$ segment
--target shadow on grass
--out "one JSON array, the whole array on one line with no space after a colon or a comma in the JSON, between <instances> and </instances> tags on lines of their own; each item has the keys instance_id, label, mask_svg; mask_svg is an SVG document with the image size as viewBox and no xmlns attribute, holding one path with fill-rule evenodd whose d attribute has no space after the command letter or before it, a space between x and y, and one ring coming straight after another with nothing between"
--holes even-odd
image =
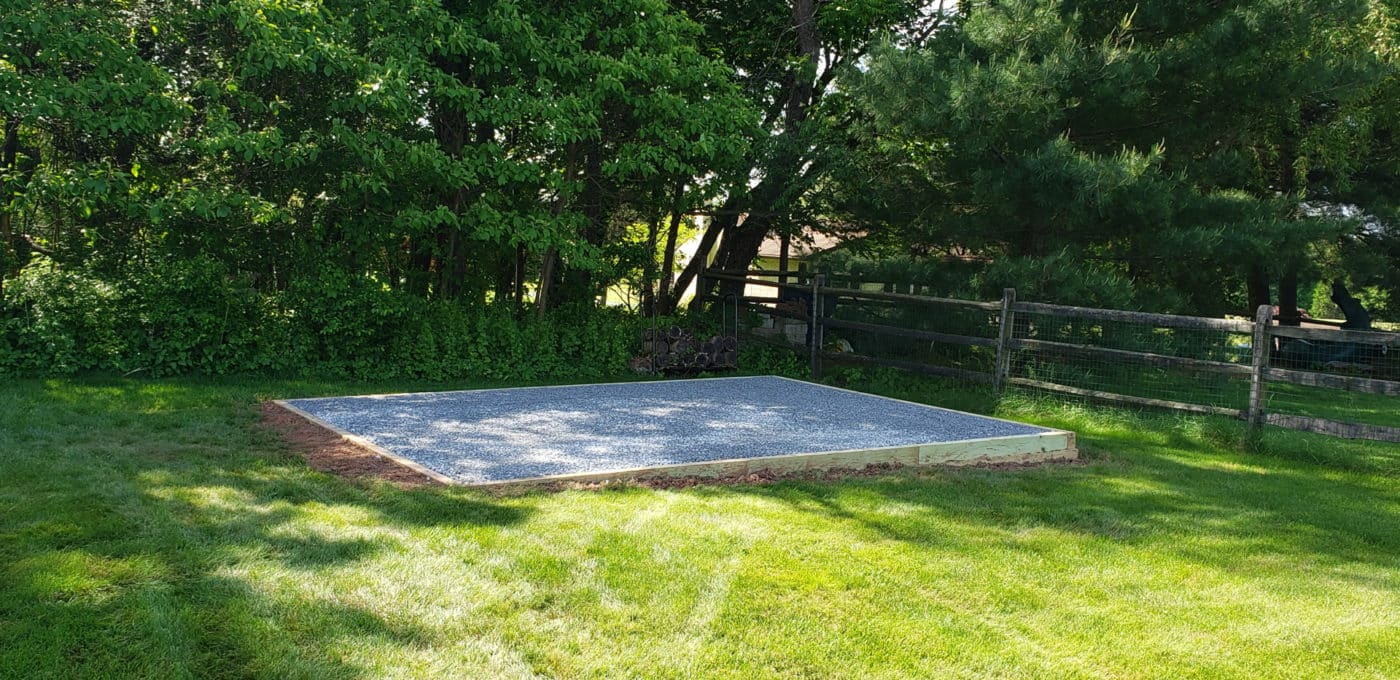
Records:
<instances>
[{"instance_id":1,"label":"shadow on grass","mask_svg":"<svg viewBox=\"0 0 1400 680\"><path fill-rule=\"evenodd\" d=\"M269 588L279 578L253 577L249 571L304 573L315 581L400 546L403 532L432 527L501 527L525 520L529 508L446 489L403 490L384 484L352 484L311 471L270 433L256 427L251 386L216 387L103 380L95 383L54 381L25 383L0 390L0 432L6 474L0 476L0 676L126 677L189 676L357 677L370 673L354 653L371 639L399 646L430 645L432 634L393 615L319 597L303 589L290 596Z\"/></svg>"},{"instance_id":2,"label":"shadow on grass","mask_svg":"<svg viewBox=\"0 0 1400 680\"><path fill-rule=\"evenodd\" d=\"M242 381L204 386L195 382L53 381L0 387L0 445L6 474L0 476L0 676L188 676L356 677L374 674L373 663L356 654L368 647L421 647L443 643L409 617L319 595L322 583L386 553L404 551L404 532L441 528L487 529L523 522L542 498L495 499L459 490L435 488L406 491L387 486L349 484L311 471L256 423L255 398L295 392L285 383ZM888 538L933 551L965 549L970 539L946 534L949 521L974 527L1000 550L1051 550L1054 544L1021 540L1026 529L1060 530L1085 541L1144 546L1198 564L1234 571L1254 561L1292 566L1349 562L1395 566L1400 550L1400 493L1395 472L1400 452L1310 435L1267 435L1262 454L1237 453L1220 444L1239 433L1212 421L1131 418L1063 410L1040 419L1080 432L1090 464L1016 471L920 471L839 482L791 482L759 487L703 487L674 493L714 497L755 496L832 519L843 536ZM629 533L597 548L609 556L645 552ZM574 563L532 551L522 558L559 562L547 570L566 582ZM620 572L648 563L641 557L616 560ZM646 496L658 492L630 489L616 492ZM717 511L743 515L738 503ZM285 579L256 572L290 572Z\"/></svg>"},{"instance_id":3,"label":"shadow on grass","mask_svg":"<svg viewBox=\"0 0 1400 680\"><path fill-rule=\"evenodd\" d=\"M1329 564L1358 563L1400 568L1400 479L1395 475L1400 449L1300 433L1268 436L1261 452L1231 452L1210 441L1220 433L1201 434L1154 417L1130 419L1107 428L1084 422L1055 422L1056 426L1078 429L1088 465L1044 467L1019 471L949 470L908 470L881 477L851 479L839 483L796 481L757 487L710 487L695 491L706 495L747 494L780 501L801 512L821 513L878 536L935 550L950 541L940 530L941 522L951 521L990 529L1005 537L1015 549L1036 549L1015 537L1027 530L1041 527L1123 544L1142 543L1198 564L1233 570L1251 561L1284 558L1295 563ZM1327 464L1344 460L1340 470Z\"/></svg>"}]
</instances>

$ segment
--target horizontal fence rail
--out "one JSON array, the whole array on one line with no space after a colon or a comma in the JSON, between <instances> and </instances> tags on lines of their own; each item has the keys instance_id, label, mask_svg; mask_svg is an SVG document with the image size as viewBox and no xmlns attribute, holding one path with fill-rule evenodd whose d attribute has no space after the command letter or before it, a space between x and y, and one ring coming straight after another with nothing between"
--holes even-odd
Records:
<instances>
[{"instance_id":1,"label":"horizontal fence rail","mask_svg":"<svg viewBox=\"0 0 1400 680\"><path fill-rule=\"evenodd\" d=\"M1013 349L1045 349L1088 357L1111 358L1157 366L1184 367L1210 371L1239 374L1249 374L1252 368L1246 365L1221 361L1207 360L1137 351L1123 350L1071 343L1025 339L1013 339L1008 342Z\"/></svg>"},{"instance_id":2,"label":"horizontal fence rail","mask_svg":"<svg viewBox=\"0 0 1400 680\"><path fill-rule=\"evenodd\" d=\"M1366 331L1339 329L1308 328L1287 326L1272 326L1269 333L1276 337L1337 342L1348 342L1392 348L1400 348L1400 333L1377 331Z\"/></svg>"},{"instance_id":3,"label":"horizontal fence rail","mask_svg":"<svg viewBox=\"0 0 1400 680\"><path fill-rule=\"evenodd\" d=\"M1339 375L1317 372L1275 368L1270 368L1267 376L1269 380L1307 386L1320 387L1349 391L1400 397L1400 381L1393 381L1360 377Z\"/></svg>"},{"instance_id":4,"label":"horizontal fence rail","mask_svg":"<svg viewBox=\"0 0 1400 680\"><path fill-rule=\"evenodd\" d=\"M882 367L1003 387L1008 385L1055 394L1120 404L1247 419L1252 428L1267 425L1345 437L1400 442L1400 400L1400 366L1400 333L1275 325L1269 308L1260 308L1254 320L1199 317L1018 301L1012 288L996 303L888 291L919 286L850 280L851 288L828 286L826 276L810 272L706 270L701 277L741 285L737 300L749 311L768 317L771 329L751 329L745 334L765 343L810 355L812 376L820 377L825 362ZM1347 361L1284 362L1289 344L1346 357ZM1351 422L1350 418L1376 413L1392 422ZM777 289L767 298L748 288ZM893 356L877 356L879 347L893 348ZM1356 401L1354 410L1336 406ZM728 299L706 293L704 300ZM877 285L886 290L867 290L861 286Z\"/></svg>"},{"instance_id":5,"label":"horizontal fence rail","mask_svg":"<svg viewBox=\"0 0 1400 680\"><path fill-rule=\"evenodd\" d=\"M1129 311L1098 309L1040 303L1020 302L1013 306L1016 312L1026 312L1077 318L1134 323L1163 328L1195 329L1247 333L1252 332L1254 325L1249 321L1172 315Z\"/></svg>"},{"instance_id":6,"label":"horizontal fence rail","mask_svg":"<svg viewBox=\"0 0 1400 680\"><path fill-rule=\"evenodd\" d=\"M1352 439L1364 439L1391 442L1400 442L1400 427L1394 427L1335 421L1322 418L1281 414L1267 414L1264 418L1265 423L1285 428L1306 431Z\"/></svg>"},{"instance_id":7,"label":"horizontal fence rail","mask_svg":"<svg viewBox=\"0 0 1400 680\"><path fill-rule=\"evenodd\" d=\"M871 357L853 353L823 352L823 356L836 361L892 367L928 375L954 378L973 382L988 383L993 382L993 375L983 372L895 359Z\"/></svg>"},{"instance_id":8,"label":"horizontal fence rail","mask_svg":"<svg viewBox=\"0 0 1400 680\"><path fill-rule=\"evenodd\" d=\"M888 301L927 305L948 305L995 311L1000 310L1000 302L983 302L946 298L854 289L821 287L817 290L820 294L855 299L863 299Z\"/></svg>"},{"instance_id":9,"label":"horizontal fence rail","mask_svg":"<svg viewBox=\"0 0 1400 680\"><path fill-rule=\"evenodd\" d=\"M826 327L858 330L894 336L960 345L971 345L989 347L996 347L998 343L997 339L904 328L892 326L849 321L828 318L821 321Z\"/></svg>"},{"instance_id":10,"label":"horizontal fence rail","mask_svg":"<svg viewBox=\"0 0 1400 680\"><path fill-rule=\"evenodd\" d=\"M1128 404L1155 407L1197 413L1242 417L1245 412L1239 409L1195 404L1159 399L1126 395L1105 391L1079 388L1025 378L1013 377L1008 379L1009 383L1055 392Z\"/></svg>"}]
</instances>

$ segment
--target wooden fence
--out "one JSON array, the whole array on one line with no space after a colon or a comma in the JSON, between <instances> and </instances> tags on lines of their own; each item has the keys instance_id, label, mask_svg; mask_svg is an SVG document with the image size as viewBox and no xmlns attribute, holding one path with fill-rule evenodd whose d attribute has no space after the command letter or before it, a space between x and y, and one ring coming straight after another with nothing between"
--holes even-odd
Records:
<instances>
[{"instance_id":1,"label":"wooden fence","mask_svg":"<svg viewBox=\"0 0 1400 680\"><path fill-rule=\"evenodd\" d=\"M1253 428L1269 425L1346 437L1400 442L1400 427L1352 422L1309 414L1269 412L1270 389L1280 385L1327 389L1386 398L1400 397L1400 381L1335 373L1303 367L1270 366L1276 343L1297 341L1351 343L1380 351L1400 351L1400 333L1276 326L1269 307L1261 307L1253 320L1210 318L1101 309L1018 301L1015 289L1006 289L1000 301L972 301L893 291L863 289L854 282L831 286L824 275L794 272L708 270L703 277L742 286L739 301L751 311L802 324L805 342L776 334L748 333L747 337L807 353L813 378L820 379L827 362L888 367L924 374L990 384L998 390L1011 386L1128 405L1170 409L1190 413L1221 415L1247 420ZM1087 386L1053 376L1035 375L1025 356L1038 354L1137 371L1140 385L1172 371L1211 376L1240 387L1236 403L1155 396L1136 394L1115 384ZM973 348L991 359L976 367L941 365L909 356L876 356L874 352L834 351L827 346L828 331L853 332L863 337L889 337L941 346ZM832 311L851 302L928 310L931 318L959 312L987 315L986 325L971 324L976 331L953 332L837 317ZM1174 333L1209 337L1210 351L1197 356L1138 348L1115 348L1102 341L1108 327L1137 327L1142 338ZM1090 339L1067 340L1046 332L1054 320L1079 328L1091 327ZM773 297L749 294L750 288L778 290ZM1395 399L1393 410L1400 413L1400 399Z\"/></svg>"}]
</instances>

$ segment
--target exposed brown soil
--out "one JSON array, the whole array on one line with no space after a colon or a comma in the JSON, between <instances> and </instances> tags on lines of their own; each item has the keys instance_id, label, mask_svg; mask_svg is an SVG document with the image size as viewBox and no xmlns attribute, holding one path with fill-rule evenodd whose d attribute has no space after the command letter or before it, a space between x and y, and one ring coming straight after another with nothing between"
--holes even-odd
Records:
<instances>
[{"instance_id":1,"label":"exposed brown soil","mask_svg":"<svg viewBox=\"0 0 1400 680\"><path fill-rule=\"evenodd\" d=\"M337 433L315 424L271 401L260 404L263 425L276 432L315 469L353 480L369 478L383 480L404 488L440 485L437 481L347 440ZM836 468L818 471L775 473L768 471L720 477L656 477L596 482L548 482L492 487L492 493L509 495L531 490L597 490L622 487L638 487L654 489L683 489L699 486L770 484L788 480L838 481L843 479L880 476L907 467L899 464L881 463L859 468ZM979 463L960 467L987 470L1021 470L1053 465L1083 465L1081 460L1025 463Z\"/></svg>"},{"instance_id":2,"label":"exposed brown soil","mask_svg":"<svg viewBox=\"0 0 1400 680\"><path fill-rule=\"evenodd\" d=\"M401 487L416 487L437 484L435 480L385 458L346 439L337 433L310 422L299 415L269 401L260 405L263 426L275 431L295 450L302 455L313 469L351 479L373 478L380 479Z\"/></svg>"}]
</instances>

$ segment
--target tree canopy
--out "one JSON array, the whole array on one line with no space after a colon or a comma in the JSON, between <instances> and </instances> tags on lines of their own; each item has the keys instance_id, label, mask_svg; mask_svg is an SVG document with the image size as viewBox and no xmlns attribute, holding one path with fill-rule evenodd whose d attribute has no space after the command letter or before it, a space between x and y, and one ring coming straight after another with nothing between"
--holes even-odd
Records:
<instances>
[{"instance_id":1,"label":"tree canopy","mask_svg":"<svg viewBox=\"0 0 1400 680\"><path fill-rule=\"evenodd\" d=\"M223 0L195 3L166 0L12 0L0 18L0 247L5 321L0 346L22 355L61 325L69 337L106 337L79 311L121 299L146 337L170 338L187 314L225 309L183 343L191 348L229 346L233 328L313 324L320 339L306 353L350 352L342 334L380 312L386 330L421 304L457 309L500 308L517 320L563 308L600 308L621 284L649 309L670 312L702 266L747 269L765 237L818 230L845 236L848 251L875 259L975 263L958 292L973 294L1012 284L1038 299L1219 314L1278 299L1285 314L1328 279L1347 279L1381 314L1400 312L1400 167L1396 5L1386 0L1133 3L1116 0L1009 0L936 3L902 0L611 0L578 4L543 0ZM693 233L699 253L683 268L679 245Z\"/></svg>"},{"instance_id":2,"label":"tree canopy","mask_svg":"<svg viewBox=\"0 0 1400 680\"><path fill-rule=\"evenodd\" d=\"M952 27L922 46L883 46L864 70L851 76L848 89L868 118L862 164L834 192L854 221L876 220L898 235L899 246L927 252L970 251L994 258L1016 279L1048 265L1119 277L1157 307L1211 313L1244 310L1269 301L1269 281L1278 282L1281 296L1322 259L1317 248L1356 241L1363 225L1321 207L1347 205L1384 214L1390 201L1370 187L1393 180L1394 54L1377 39L1394 28L1383 8L1369 1L1198 3L1036 2L963 3ZM1085 301L1125 304L1122 298Z\"/></svg>"}]
</instances>

